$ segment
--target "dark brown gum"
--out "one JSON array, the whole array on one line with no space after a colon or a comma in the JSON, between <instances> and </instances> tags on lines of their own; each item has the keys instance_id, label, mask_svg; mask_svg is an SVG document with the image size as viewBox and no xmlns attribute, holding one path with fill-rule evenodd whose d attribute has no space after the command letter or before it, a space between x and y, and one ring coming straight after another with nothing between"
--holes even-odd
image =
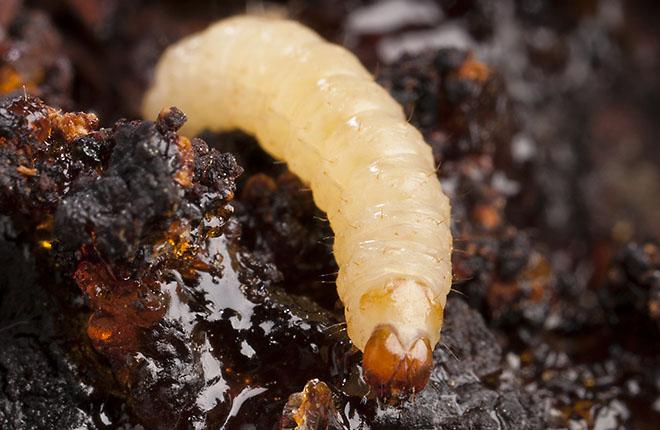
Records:
<instances>
[{"instance_id":1,"label":"dark brown gum","mask_svg":"<svg viewBox=\"0 0 660 430\"><path fill-rule=\"evenodd\" d=\"M403 345L397 332L391 325L379 325L373 332L366 345L363 355L363 367L366 381L379 397L403 397L422 390L428 382L433 364L432 350L427 336L421 335L408 345Z\"/></svg>"}]
</instances>

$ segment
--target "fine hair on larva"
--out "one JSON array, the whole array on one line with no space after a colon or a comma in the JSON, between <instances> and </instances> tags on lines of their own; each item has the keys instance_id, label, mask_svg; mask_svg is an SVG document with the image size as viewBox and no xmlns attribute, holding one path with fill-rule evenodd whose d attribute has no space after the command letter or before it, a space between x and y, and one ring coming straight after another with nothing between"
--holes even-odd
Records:
<instances>
[{"instance_id":1,"label":"fine hair on larva","mask_svg":"<svg viewBox=\"0 0 660 430\"><path fill-rule=\"evenodd\" d=\"M187 113L189 120L182 132L193 135L205 129L217 131L239 129L256 136L261 146L275 158L287 162L289 169L311 188L316 205L326 213L335 236L333 250L339 269L335 285L345 310L348 335L355 346L362 351L366 380L382 394L418 391L426 385L432 366L432 350L439 341L443 312L452 280L451 261L450 204L439 183L430 146L426 144L419 131L409 124L401 106L373 78L354 55L342 47L327 42L311 30L294 21L253 16L239 16L220 21L200 33L187 37L166 50L156 69L155 80L144 101L144 117L153 117L161 110L175 105Z\"/></svg>"}]
</instances>

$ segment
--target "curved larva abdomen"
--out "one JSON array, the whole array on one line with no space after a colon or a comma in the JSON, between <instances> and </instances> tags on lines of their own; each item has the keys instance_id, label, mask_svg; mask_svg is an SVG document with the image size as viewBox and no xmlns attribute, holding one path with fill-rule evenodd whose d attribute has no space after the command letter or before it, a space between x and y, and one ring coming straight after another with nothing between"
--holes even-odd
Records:
<instances>
[{"instance_id":1,"label":"curved larva abdomen","mask_svg":"<svg viewBox=\"0 0 660 430\"><path fill-rule=\"evenodd\" d=\"M242 129L255 135L263 147L275 157L286 161L293 172L310 185L316 202L327 214L335 234L334 251L339 268L336 288L344 304L349 337L364 354L364 366L369 383L392 389L420 389L425 385L432 365L432 348L438 342L444 306L451 282L450 258L452 242L449 228L450 206L436 177L431 150L417 130L408 124L401 108L372 77L353 55L341 47L325 42L315 33L292 21L243 16L221 21L203 32L185 39L167 50L158 66L154 85L147 95L144 107L145 116L151 117L165 107L176 105L188 114L189 121L184 132L195 133L205 128L216 130Z\"/></svg>"}]
</instances>

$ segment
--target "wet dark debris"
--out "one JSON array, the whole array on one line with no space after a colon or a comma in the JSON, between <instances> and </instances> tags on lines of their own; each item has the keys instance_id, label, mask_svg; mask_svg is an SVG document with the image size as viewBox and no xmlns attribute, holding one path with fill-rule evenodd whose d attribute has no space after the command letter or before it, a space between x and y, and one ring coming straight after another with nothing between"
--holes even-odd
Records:
<instances>
[{"instance_id":1,"label":"wet dark debris","mask_svg":"<svg viewBox=\"0 0 660 430\"><path fill-rule=\"evenodd\" d=\"M181 224L183 219L191 225L198 224L207 212L222 210L222 203L234 195L234 179L242 172L231 156L208 148L202 141L177 135L176 130L186 121L183 113L174 108L163 112L156 122L141 121L119 122L111 129L99 129L96 115L84 113L64 113L32 97L6 96L0 104L0 133L2 157L0 192L2 196L2 210L27 230L51 232L54 244L64 252L73 252L85 245L100 253L101 258L113 264L146 257L152 252L141 245L157 242L153 236L162 236L174 223ZM52 247L50 239L43 246Z\"/></svg>"},{"instance_id":2,"label":"wet dark debris","mask_svg":"<svg viewBox=\"0 0 660 430\"><path fill-rule=\"evenodd\" d=\"M64 428L69 429L93 426L92 415L87 411L88 403L86 387L79 383L79 375L68 367L69 363L64 358L65 352L58 348L52 348L31 338L20 338L8 343L4 343L0 355L0 380L4 381L0 388L0 427L8 429L33 429Z\"/></svg>"},{"instance_id":3,"label":"wet dark debris","mask_svg":"<svg viewBox=\"0 0 660 430\"><path fill-rule=\"evenodd\" d=\"M105 257L113 261L133 259L143 242L154 242L149 236L161 234L174 222L182 219L191 224L199 223L204 215L214 209L221 209L220 203L233 194L233 179L241 173L231 156L208 149L203 142L178 136L175 131L185 122L185 116L175 108L161 115L156 123L146 122L118 123L109 136L109 143L99 143L113 148L101 176L82 179L74 184L58 206L55 216L55 230L62 245L74 250L85 244L92 245ZM89 238L80 237L80 231L94 232Z\"/></svg>"},{"instance_id":4,"label":"wet dark debris","mask_svg":"<svg viewBox=\"0 0 660 430\"><path fill-rule=\"evenodd\" d=\"M63 345L52 340L56 333L54 329L54 316L47 311L58 304L37 275L36 262L27 245L20 241L8 217L0 216L0 264L5 268L12 268L0 272L0 376L0 429L15 429L76 428L83 426L93 426L93 417L90 399L91 387L81 381L81 373Z\"/></svg>"},{"instance_id":5,"label":"wet dark debris","mask_svg":"<svg viewBox=\"0 0 660 430\"><path fill-rule=\"evenodd\" d=\"M100 160L85 160L85 150L77 145L85 143L79 140L92 132L99 125L95 114L71 113L63 114L36 98L15 95L4 97L0 103L0 138L2 142L2 182L1 186L3 212L13 214L16 221L20 223L22 218L29 217L34 224L45 222L61 199L66 189L71 186L73 181L80 176L91 175L100 165Z\"/></svg>"},{"instance_id":6,"label":"wet dark debris","mask_svg":"<svg viewBox=\"0 0 660 430\"><path fill-rule=\"evenodd\" d=\"M325 216L315 205L310 191L292 173L287 172L274 176L258 173L249 177L243 186L237 206L237 216L242 226L241 242L253 252L275 263L285 278L287 291L312 297L327 308L333 309L338 299L334 291L330 292L337 269L332 254L332 231Z\"/></svg>"}]
</instances>

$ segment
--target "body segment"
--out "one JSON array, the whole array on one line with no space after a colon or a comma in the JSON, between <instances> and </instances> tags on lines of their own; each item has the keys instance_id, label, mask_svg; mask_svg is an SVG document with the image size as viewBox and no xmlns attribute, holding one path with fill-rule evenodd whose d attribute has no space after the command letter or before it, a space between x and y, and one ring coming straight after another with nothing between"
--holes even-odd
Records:
<instances>
[{"instance_id":1,"label":"body segment","mask_svg":"<svg viewBox=\"0 0 660 430\"><path fill-rule=\"evenodd\" d=\"M162 109L174 105L185 111L190 119L183 131L191 135L204 129L219 130L241 129L256 136L263 148L276 158L286 161L293 172L310 185L316 204L326 212L335 236L333 250L339 267L337 290L344 305L349 337L364 354L365 373L370 383L393 391L420 389L426 384L431 366L432 349L439 340L443 309L451 283L451 236L449 226L450 208L436 175L431 149L418 131L407 122L401 107L373 78L350 52L323 40L313 32L292 21L244 16L221 21L203 32L185 39L167 50L157 68L154 86L145 99L144 116L151 117Z\"/></svg>"}]
</instances>

